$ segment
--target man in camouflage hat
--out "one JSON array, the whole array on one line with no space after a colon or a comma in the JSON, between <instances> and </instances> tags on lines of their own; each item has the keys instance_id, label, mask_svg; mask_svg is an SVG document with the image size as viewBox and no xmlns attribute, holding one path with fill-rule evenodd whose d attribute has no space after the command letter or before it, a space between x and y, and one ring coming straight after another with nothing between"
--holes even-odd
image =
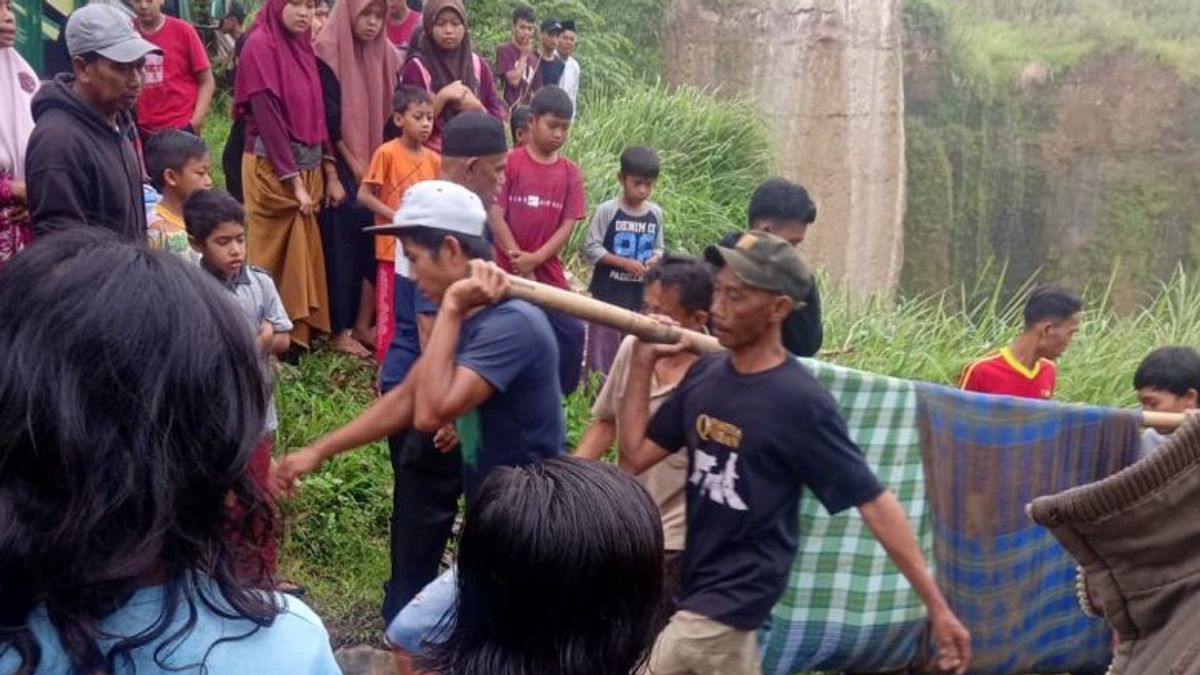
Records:
<instances>
[{"instance_id":1,"label":"man in camouflage hat","mask_svg":"<svg viewBox=\"0 0 1200 675\"><path fill-rule=\"evenodd\" d=\"M800 362L789 355L782 342L782 324L811 289L812 279L795 249L787 241L772 234L752 230L726 245L709 247L705 258L718 268L711 311L717 337L726 350L700 357L651 420L647 412L654 361L681 348L637 342L618 422L621 465L637 474L668 456L668 449L686 447L689 454L686 548L683 559L677 611L658 638L647 665L654 675L760 675L756 634L783 593L798 544L798 506L802 487L807 486L831 514L855 507L927 606L941 669L964 673L970 658L969 634L952 612L926 568L917 542L897 499L880 484L849 436L836 402Z\"/></svg>"}]
</instances>

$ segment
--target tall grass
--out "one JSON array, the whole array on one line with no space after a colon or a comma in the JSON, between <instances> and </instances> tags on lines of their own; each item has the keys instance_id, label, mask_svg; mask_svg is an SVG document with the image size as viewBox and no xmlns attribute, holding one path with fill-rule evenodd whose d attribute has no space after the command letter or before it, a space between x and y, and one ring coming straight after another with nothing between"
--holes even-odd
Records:
<instances>
[{"instance_id":1,"label":"tall grass","mask_svg":"<svg viewBox=\"0 0 1200 675\"><path fill-rule=\"evenodd\" d=\"M288 505L288 535L283 551L283 572L309 588L309 600L332 626L338 643L374 641L379 633L378 605L388 569L388 515L391 503L391 473L385 446L378 443L334 459L320 472L306 481L298 499ZM913 379L952 385L967 361L1011 340L1020 328L1023 299L1031 284L1010 300L1002 292L1002 270L984 269L975 285L948 293L890 302L851 303L836 292L824 298L827 359L859 369ZM1169 344L1200 345L1200 279L1180 271L1136 314L1117 314L1109 308L1106 288L1086 297L1086 316L1080 334L1059 364L1058 400L1121 407L1135 405L1131 377L1139 361L1153 348ZM299 447L354 417L371 399L370 369L356 360L319 352L286 371L278 383L281 421L280 448ZM588 423L590 392L583 392L565 401L569 442L575 443Z\"/></svg>"}]
</instances>

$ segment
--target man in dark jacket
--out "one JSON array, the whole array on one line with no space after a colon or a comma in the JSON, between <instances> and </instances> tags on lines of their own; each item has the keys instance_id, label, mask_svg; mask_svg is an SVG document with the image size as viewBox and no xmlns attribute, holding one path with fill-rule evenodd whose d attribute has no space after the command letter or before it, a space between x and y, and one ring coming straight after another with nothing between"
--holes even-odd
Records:
<instances>
[{"instance_id":1,"label":"man in dark jacket","mask_svg":"<svg viewBox=\"0 0 1200 675\"><path fill-rule=\"evenodd\" d=\"M31 105L36 125L28 146L26 165L29 206L36 236L77 226L95 226L112 230L130 241L146 241L146 217L142 193L143 171L135 144L136 130L130 112L140 94L146 55L160 50L137 35L127 15L112 7L93 3L70 15L65 31L73 72L61 74L42 87Z\"/></svg>"},{"instance_id":2,"label":"man in dark jacket","mask_svg":"<svg viewBox=\"0 0 1200 675\"><path fill-rule=\"evenodd\" d=\"M748 210L749 230L773 233L795 246L804 240L808 228L815 220L817 213L816 206L803 186L780 178L771 178L761 184L752 195ZM790 314L782 325L783 346L794 356L813 357L820 350L823 340L820 297L815 279L803 300L802 306ZM734 248L741 233L737 232L724 236L719 245Z\"/></svg>"}]
</instances>

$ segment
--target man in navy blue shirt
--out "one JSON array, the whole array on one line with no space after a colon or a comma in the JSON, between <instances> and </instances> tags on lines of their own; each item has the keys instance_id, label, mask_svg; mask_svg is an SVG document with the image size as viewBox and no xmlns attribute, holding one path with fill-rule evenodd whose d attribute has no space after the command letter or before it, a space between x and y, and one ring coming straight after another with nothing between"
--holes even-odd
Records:
<instances>
[{"instance_id":1,"label":"man in navy blue shirt","mask_svg":"<svg viewBox=\"0 0 1200 675\"><path fill-rule=\"evenodd\" d=\"M503 299L508 277L489 261L492 248L484 236L486 214L479 196L459 185L441 180L421 182L409 189L391 227L402 242L412 277L421 293L438 305L438 311L421 357L412 364L402 382L391 389L354 420L308 446L282 458L276 473L277 489L291 491L300 477L317 470L329 457L412 428L431 433L455 423L461 447L463 491L469 501L490 468L525 464L564 452L565 437L556 340L543 311L523 301Z\"/></svg>"},{"instance_id":2,"label":"man in navy blue shirt","mask_svg":"<svg viewBox=\"0 0 1200 675\"><path fill-rule=\"evenodd\" d=\"M618 419L621 464L638 474L682 447L688 449L687 532L676 611L654 646L647 666L654 675L761 675L756 634L783 593L798 545L798 503L806 485L831 514L855 507L928 608L940 669L964 673L970 658L969 634L952 612L928 571L901 506L879 483L849 436L834 399L784 347L781 326L809 291L812 281L793 246L773 234L749 231L727 246L710 247L705 256L718 267L711 313L716 335L726 351L701 356L651 419L648 412L651 377L657 359L682 348L635 342L629 379Z\"/></svg>"},{"instance_id":3,"label":"man in navy blue shirt","mask_svg":"<svg viewBox=\"0 0 1200 675\"><path fill-rule=\"evenodd\" d=\"M462 486L461 456L454 434L441 431L435 434L419 432L411 428L387 438L394 482L390 535L391 575L387 582L381 611L385 624L427 584L436 577L458 510ZM508 148L503 123L488 114L467 111L457 116L444 128L441 173L440 178L467 187L485 204L492 203L503 181L503 169ZM406 259L401 255L397 261L394 310L395 333L381 366L379 380L381 394L385 394L405 379L428 339L438 307L421 292L411 278Z\"/></svg>"}]
</instances>

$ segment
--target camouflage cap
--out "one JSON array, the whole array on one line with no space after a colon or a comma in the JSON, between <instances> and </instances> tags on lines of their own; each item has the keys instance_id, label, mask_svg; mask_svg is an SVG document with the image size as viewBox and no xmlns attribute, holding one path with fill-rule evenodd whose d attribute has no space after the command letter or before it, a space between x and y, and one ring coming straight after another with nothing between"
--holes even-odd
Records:
<instances>
[{"instance_id":1,"label":"camouflage cap","mask_svg":"<svg viewBox=\"0 0 1200 675\"><path fill-rule=\"evenodd\" d=\"M717 267L728 266L738 278L749 286L786 295L797 305L801 304L812 288L812 276L795 247L776 235L752 230L741 235L732 247L720 246L710 246L705 253L706 260Z\"/></svg>"}]
</instances>

